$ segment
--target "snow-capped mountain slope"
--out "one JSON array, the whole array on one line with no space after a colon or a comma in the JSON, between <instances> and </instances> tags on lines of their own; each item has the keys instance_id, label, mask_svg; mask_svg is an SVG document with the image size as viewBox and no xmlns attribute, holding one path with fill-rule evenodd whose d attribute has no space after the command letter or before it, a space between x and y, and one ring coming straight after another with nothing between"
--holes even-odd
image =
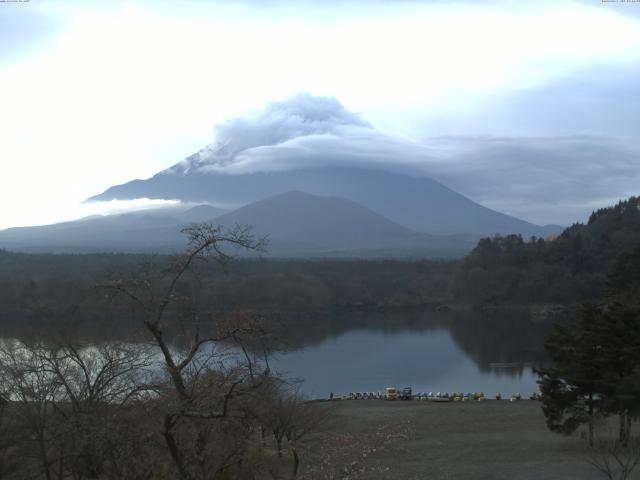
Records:
<instances>
[{"instance_id":1,"label":"snow-capped mountain slope","mask_svg":"<svg viewBox=\"0 0 640 480\"><path fill-rule=\"evenodd\" d=\"M335 99L302 94L284 101L272 103L263 111L252 116L233 119L216 126L216 141L173 166L145 180L136 180L112 187L87 201L144 198L204 202L235 208L275 195L296 190L316 195L333 196L352 200L409 229L429 234L463 234L484 235L516 233L543 236L561 231L561 227L541 227L487 208L452 190L427 175L424 165L447 162L443 153L401 138L385 135L354 113L348 111Z\"/></svg>"}]
</instances>

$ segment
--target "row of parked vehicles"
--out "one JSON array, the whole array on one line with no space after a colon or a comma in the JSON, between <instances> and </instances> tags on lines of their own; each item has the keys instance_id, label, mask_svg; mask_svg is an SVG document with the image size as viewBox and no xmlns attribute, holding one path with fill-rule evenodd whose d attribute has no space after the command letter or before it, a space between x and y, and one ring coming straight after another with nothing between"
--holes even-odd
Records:
<instances>
[{"instance_id":1,"label":"row of parked vehicles","mask_svg":"<svg viewBox=\"0 0 640 480\"><path fill-rule=\"evenodd\" d=\"M440 402L471 401L483 401L487 399L483 392L428 392L418 391L414 394L411 387L406 387L400 390L394 387L388 387L382 392L352 392L345 396L339 398L353 400L383 399L388 400L415 400ZM523 397L519 392L507 397L510 402L520 401ZM531 400L539 400L542 395L534 392L527 397ZM498 392L495 396L495 400L503 400L502 394ZM339 399L332 394L330 399Z\"/></svg>"},{"instance_id":2,"label":"row of parked vehicles","mask_svg":"<svg viewBox=\"0 0 640 480\"><path fill-rule=\"evenodd\" d=\"M331 401L340 399L349 400L358 400L381 399L390 399L390 390L388 387L384 392L380 391L374 392L351 392L344 396L336 396L332 393L330 396ZM407 387L399 392L392 388L394 399L412 400L413 396L412 391L410 387Z\"/></svg>"},{"instance_id":3,"label":"row of parked vehicles","mask_svg":"<svg viewBox=\"0 0 640 480\"><path fill-rule=\"evenodd\" d=\"M355 400L382 399L391 399L389 396L389 387L384 392L380 391L376 392L351 392L342 399ZM393 391L394 399L412 400L413 397L411 387L407 387L398 393L394 387ZM331 395L331 399L338 398Z\"/></svg>"}]
</instances>

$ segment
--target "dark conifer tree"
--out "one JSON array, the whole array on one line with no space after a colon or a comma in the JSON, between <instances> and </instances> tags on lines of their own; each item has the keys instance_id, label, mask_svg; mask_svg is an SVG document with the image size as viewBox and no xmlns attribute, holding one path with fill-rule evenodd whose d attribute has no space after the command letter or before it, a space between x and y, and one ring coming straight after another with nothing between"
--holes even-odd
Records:
<instances>
[{"instance_id":1,"label":"dark conifer tree","mask_svg":"<svg viewBox=\"0 0 640 480\"><path fill-rule=\"evenodd\" d=\"M598 416L619 415L619 440L625 446L629 440L631 420L640 417L640 297L640 248L632 252L619 257L612 272L608 278L608 292L602 304L584 304L578 320L573 326L557 326L547 340L545 347L555 366L538 370L540 388L543 394L543 409L550 429L565 434L572 433L580 424L589 422L590 428L590 442L593 438L593 420Z\"/></svg>"},{"instance_id":2,"label":"dark conifer tree","mask_svg":"<svg viewBox=\"0 0 640 480\"><path fill-rule=\"evenodd\" d=\"M584 305L578 324L570 326L556 326L544 345L553 363L553 367L537 369L542 397L543 409L549 429L564 434L571 434L581 425L586 423L589 427L589 443L593 444L594 424L596 419L608 413L603 409L602 392L603 378L601 346L596 333L600 308L595 305Z\"/></svg>"}]
</instances>

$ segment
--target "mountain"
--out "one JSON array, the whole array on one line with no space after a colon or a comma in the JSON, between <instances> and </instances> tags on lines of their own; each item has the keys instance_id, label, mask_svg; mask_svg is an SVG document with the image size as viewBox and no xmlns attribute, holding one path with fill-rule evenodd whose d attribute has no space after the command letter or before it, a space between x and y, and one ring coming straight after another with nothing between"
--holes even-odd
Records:
<instances>
[{"instance_id":1,"label":"mountain","mask_svg":"<svg viewBox=\"0 0 640 480\"><path fill-rule=\"evenodd\" d=\"M217 223L228 226L235 224L250 225L255 230L275 238L302 239L322 244L328 240L350 240L371 241L412 236L417 234L389 220L383 216L355 202L341 198L319 196L297 191L282 193L248 205L216 218Z\"/></svg>"},{"instance_id":2,"label":"mountain","mask_svg":"<svg viewBox=\"0 0 640 480\"><path fill-rule=\"evenodd\" d=\"M450 236L434 236L412 231L353 201L340 198L315 195L294 191L266 198L218 216L219 210L206 204L169 215L166 209L150 213L136 213L89 218L77 221L45 226L16 228L0 231L0 247L25 251L88 252L114 251L167 253L181 250L185 245L185 237L180 234L180 228L193 221L206 221L229 228L248 225L257 236L268 236L269 244L265 255L276 257L334 257L367 258L412 257L449 258L462 256L473 247L478 237Z\"/></svg>"},{"instance_id":3,"label":"mountain","mask_svg":"<svg viewBox=\"0 0 640 480\"><path fill-rule=\"evenodd\" d=\"M206 222L211 221L225 212L225 210L208 205L198 205L187 210L182 213L180 217L182 221L195 223L202 222Z\"/></svg>"},{"instance_id":4,"label":"mountain","mask_svg":"<svg viewBox=\"0 0 640 480\"><path fill-rule=\"evenodd\" d=\"M338 197L354 201L382 215L404 227L418 232L441 235L460 234L485 235L517 233L527 236L545 236L561 232L561 227L553 226L542 227L484 207L430 178L418 177L372 169L340 167L306 168L290 170L232 174L214 170L190 169L172 167L146 180L135 180L125 184L112 187L101 194L91 197L87 201L100 201L118 199L150 198L159 199L166 198L242 206L275 195L294 190L316 195Z\"/></svg>"},{"instance_id":5,"label":"mountain","mask_svg":"<svg viewBox=\"0 0 640 480\"><path fill-rule=\"evenodd\" d=\"M179 231L188 224L212 220L225 211L208 205L199 205L190 209L178 208L162 208L129 213L102 216L98 215L74 221L42 226L10 228L0 231L0 247L19 250L28 251L79 252L114 251L141 252L153 251L174 251L184 244L184 238Z\"/></svg>"},{"instance_id":6,"label":"mountain","mask_svg":"<svg viewBox=\"0 0 640 480\"><path fill-rule=\"evenodd\" d=\"M256 232L269 237L269 253L276 256L371 256L404 256L427 255L433 257L455 257L467 252L474 242L467 239L446 237L441 238L412 231L353 201L335 197L320 196L292 190L245 206L217 218L216 223L229 227L236 225L249 225Z\"/></svg>"}]
</instances>

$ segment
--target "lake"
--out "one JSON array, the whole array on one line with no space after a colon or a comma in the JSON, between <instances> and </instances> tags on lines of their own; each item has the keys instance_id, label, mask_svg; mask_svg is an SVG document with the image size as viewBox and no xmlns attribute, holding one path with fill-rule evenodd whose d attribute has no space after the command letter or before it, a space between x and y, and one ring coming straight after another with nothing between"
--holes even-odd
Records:
<instances>
[{"instance_id":1,"label":"lake","mask_svg":"<svg viewBox=\"0 0 640 480\"><path fill-rule=\"evenodd\" d=\"M310 396L327 397L331 392L338 394L361 391L379 391L389 386L402 387L411 386L414 391L482 391L491 396L500 391L504 396L519 392L525 395L538 390L532 365L544 363L543 339L550 326L532 323L525 317L515 315L498 317L468 313L425 315L418 319L400 321L396 318L386 322L376 319L371 326L359 326L328 335L308 345L278 354L271 364L274 369L290 377L305 379L302 388Z\"/></svg>"},{"instance_id":2,"label":"lake","mask_svg":"<svg viewBox=\"0 0 640 480\"><path fill-rule=\"evenodd\" d=\"M517 392L526 395L537 390L536 376L532 371L532 366L544 364L546 360L543 345L551 324L532 322L526 312L487 315L477 312L464 310L447 312L422 311L409 313L349 312L326 312L322 314L300 312L285 318L281 334L287 347L274 355L270 362L272 369L288 377L304 380L301 389L311 397L328 397L330 393L343 394L351 392L380 391L389 386L400 388L411 386L414 391L459 391L468 392L481 391L491 397L500 391L504 397Z\"/></svg>"}]
</instances>

